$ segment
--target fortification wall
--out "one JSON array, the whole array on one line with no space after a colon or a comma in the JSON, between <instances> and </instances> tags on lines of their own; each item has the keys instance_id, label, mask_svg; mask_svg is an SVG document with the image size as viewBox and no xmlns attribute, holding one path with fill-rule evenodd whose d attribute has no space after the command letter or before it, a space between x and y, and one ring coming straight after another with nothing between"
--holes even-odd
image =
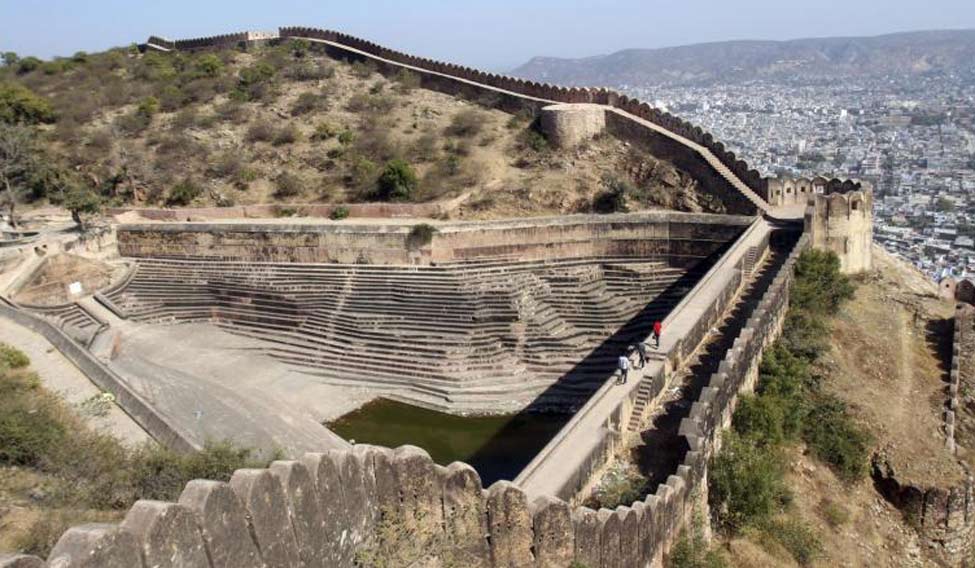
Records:
<instances>
[{"instance_id":1,"label":"fortification wall","mask_svg":"<svg viewBox=\"0 0 975 568\"><path fill-rule=\"evenodd\" d=\"M849 180L825 186L825 193L813 193L811 202L805 213L805 229L810 235L814 248L835 252L840 259L842 272L849 274L869 271L872 267L873 217L872 211L873 201L873 187L866 183L858 184Z\"/></svg>"},{"instance_id":2,"label":"fortification wall","mask_svg":"<svg viewBox=\"0 0 975 568\"><path fill-rule=\"evenodd\" d=\"M88 525L67 530L53 549L48 565L63 568L98 566L141 567L163 565L196 566L348 566L372 558L405 565L426 553L456 565L488 567L533 566L564 567L576 562L586 566L625 567L659 565L685 523L706 482L706 464L730 418L740 392L753 385L762 351L776 337L785 313L795 258L809 242L803 237L777 276L679 429L689 448L681 465L654 494L627 507L596 511L544 496L532 499L514 483L499 481L485 491L475 470L462 463L439 467L419 448L404 447L394 450L364 445L345 450L306 455L301 460L276 462L265 470L237 470L229 483L194 481L187 485L177 503L141 501L134 505L120 525ZM43 565L40 559L0 558L0 566Z\"/></svg>"},{"instance_id":3,"label":"fortification wall","mask_svg":"<svg viewBox=\"0 0 975 568\"><path fill-rule=\"evenodd\" d=\"M278 218L291 214L301 217L328 219L337 208L344 208L348 213L348 218L435 218L451 209L449 203L419 203L415 204L399 203L314 204L268 204L219 207L187 208L142 208L128 207L106 208L106 214L114 216L133 212L148 220L157 221L179 221L237 219L263 219Z\"/></svg>"},{"instance_id":4,"label":"fortification wall","mask_svg":"<svg viewBox=\"0 0 975 568\"><path fill-rule=\"evenodd\" d=\"M292 224L274 223L188 223L123 225L118 228L119 253L126 257L206 258L277 262L321 263L424 264L502 256L521 259L603 256L659 256L666 258L693 260L711 255L744 231L751 219L744 217L664 212L628 215L591 216L587 215L494 222L439 224L430 244L416 243L409 225Z\"/></svg>"}]
</instances>

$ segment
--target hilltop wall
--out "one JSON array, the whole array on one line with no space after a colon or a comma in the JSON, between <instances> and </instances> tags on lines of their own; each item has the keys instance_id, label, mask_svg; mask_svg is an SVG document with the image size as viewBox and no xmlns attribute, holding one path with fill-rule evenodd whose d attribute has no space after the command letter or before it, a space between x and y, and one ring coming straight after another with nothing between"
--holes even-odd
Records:
<instances>
[{"instance_id":1,"label":"hilltop wall","mask_svg":"<svg viewBox=\"0 0 975 568\"><path fill-rule=\"evenodd\" d=\"M304 456L300 461L276 462L267 470L238 470L229 482L193 481L186 486L177 504L142 500L132 507L120 525L88 525L67 530L52 551L48 565L63 568L103 566L311 566L344 566L378 560L394 565L408 565L427 553L454 565L482 567L538 566L565 567L574 562L587 566L620 567L659 566L705 490L707 463L730 419L740 392L753 388L762 351L778 336L787 306L795 259L810 243L804 235L794 249L715 373L679 428L688 448L681 466L651 495L626 507L596 511L544 496L532 499L511 482L499 481L485 491L476 472L466 464L436 465L423 450L409 446L393 450L366 445ZM44 565L39 559L0 557L0 567Z\"/></svg>"},{"instance_id":2,"label":"hilltop wall","mask_svg":"<svg viewBox=\"0 0 975 568\"><path fill-rule=\"evenodd\" d=\"M168 223L121 225L118 229L119 254L126 257L205 258L270 262L400 264L423 264L496 257L517 258L523 260L547 258L607 256L651 256L690 261L709 256L731 241L747 227L752 219L738 216L652 212L643 214L585 215L492 222L462 222L439 225L429 244L416 242L410 225L295 224L285 223Z\"/></svg>"},{"instance_id":3,"label":"hilltop wall","mask_svg":"<svg viewBox=\"0 0 975 568\"><path fill-rule=\"evenodd\" d=\"M432 60L396 51L357 37L335 31L304 27L281 27L275 40L302 39L315 42L331 56L346 59L370 59L384 74L395 74L405 68L418 73L422 87L476 100L491 100L507 110L529 108L536 112L553 103L588 103L611 107L652 123L710 152L734 175L759 195L767 195L767 180L728 150L709 133L680 118L612 90L601 88L568 88L485 72L459 65ZM226 35L165 43L161 38L150 37L149 48L161 40L165 49L188 50L235 47L247 34ZM702 162L689 170L693 174L710 167L696 149L686 144L680 149L685 161ZM754 206L750 205L741 213L754 213ZM714 179L701 179L702 185ZM726 182L717 187L725 188Z\"/></svg>"}]
</instances>

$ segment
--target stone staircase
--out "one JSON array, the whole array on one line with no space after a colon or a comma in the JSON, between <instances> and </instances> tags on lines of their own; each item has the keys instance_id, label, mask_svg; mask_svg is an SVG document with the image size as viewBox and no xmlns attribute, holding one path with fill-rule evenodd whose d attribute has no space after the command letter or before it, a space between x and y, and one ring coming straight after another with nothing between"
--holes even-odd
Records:
<instances>
[{"instance_id":1,"label":"stone staircase","mask_svg":"<svg viewBox=\"0 0 975 568\"><path fill-rule=\"evenodd\" d=\"M104 294L103 299L129 319L147 323L211 322L232 333L259 339L268 354L328 384L379 389L429 407L472 412L510 404L513 409L533 401L540 406L575 404L585 399L615 371L615 358L635 333L646 333L654 320L663 319L708 267L699 265L690 270L672 267L662 258L617 257L527 261L490 259L425 267L366 265L314 265L139 259L134 275L125 285Z\"/></svg>"}]
</instances>

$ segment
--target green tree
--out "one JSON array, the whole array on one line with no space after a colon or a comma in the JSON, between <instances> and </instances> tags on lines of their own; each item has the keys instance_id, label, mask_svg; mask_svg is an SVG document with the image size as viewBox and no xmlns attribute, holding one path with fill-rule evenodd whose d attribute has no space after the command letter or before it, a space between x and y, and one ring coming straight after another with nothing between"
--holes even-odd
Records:
<instances>
[{"instance_id":1,"label":"green tree","mask_svg":"<svg viewBox=\"0 0 975 568\"><path fill-rule=\"evenodd\" d=\"M222 60L214 54L206 54L197 59L194 66L196 71L201 75L208 77L216 77L220 75L224 67Z\"/></svg>"},{"instance_id":2,"label":"green tree","mask_svg":"<svg viewBox=\"0 0 975 568\"><path fill-rule=\"evenodd\" d=\"M41 60L32 56L28 56L17 61L17 72L20 74L24 74L29 73L39 68L42 64Z\"/></svg>"},{"instance_id":3,"label":"green tree","mask_svg":"<svg viewBox=\"0 0 975 568\"><path fill-rule=\"evenodd\" d=\"M65 193L63 205L71 214L73 219L83 231L86 227L87 219L94 215L97 215L101 210L102 201L100 196L90 189L77 183L69 188Z\"/></svg>"},{"instance_id":4,"label":"green tree","mask_svg":"<svg viewBox=\"0 0 975 568\"><path fill-rule=\"evenodd\" d=\"M4 66L9 67L13 67L18 63L19 59L18 55L14 52L10 51L2 53L2 59Z\"/></svg>"},{"instance_id":5,"label":"green tree","mask_svg":"<svg viewBox=\"0 0 975 568\"><path fill-rule=\"evenodd\" d=\"M55 114L49 102L36 94L26 87L17 83L0 83L0 122L15 124L26 124L51 123L55 121Z\"/></svg>"},{"instance_id":6,"label":"green tree","mask_svg":"<svg viewBox=\"0 0 975 568\"><path fill-rule=\"evenodd\" d=\"M402 159L394 159L387 163L377 181L378 198L385 200L407 200L411 198L418 185L418 178L412 167Z\"/></svg>"},{"instance_id":7,"label":"green tree","mask_svg":"<svg viewBox=\"0 0 975 568\"><path fill-rule=\"evenodd\" d=\"M38 151L32 130L27 127L7 124L0 122L0 184L2 184L3 195L0 199L0 204L5 205L8 210L11 224L16 226L16 218L15 213L17 204L28 190L38 167Z\"/></svg>"}]
</instances>

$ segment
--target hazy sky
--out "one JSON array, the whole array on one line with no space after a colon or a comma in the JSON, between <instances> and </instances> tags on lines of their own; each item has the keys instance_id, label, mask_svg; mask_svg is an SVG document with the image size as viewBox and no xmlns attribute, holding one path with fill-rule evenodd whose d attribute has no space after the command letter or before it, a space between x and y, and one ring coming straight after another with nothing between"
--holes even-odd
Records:
<instances>
[{"instance_id":1,"label":"hazy sky","mask_svg":"<svg viewBox=\"0 0 975 568\"><path fill-rule=\"evenodd\" d=\"M144 41L151 33L175 39L253 29L273 29L284 24L336 29L417 54L495 70L509 69L536 55L574 57L601 54L632 47L658 47L734 39L790 39L815 36L868 35L920 29L975 28L975 0L609 0L600 2L577 0L398 0L260 0L171 0L140 2L133 0L0 0L0 50L47 57Z\"/></svg>"}]
</instances>

